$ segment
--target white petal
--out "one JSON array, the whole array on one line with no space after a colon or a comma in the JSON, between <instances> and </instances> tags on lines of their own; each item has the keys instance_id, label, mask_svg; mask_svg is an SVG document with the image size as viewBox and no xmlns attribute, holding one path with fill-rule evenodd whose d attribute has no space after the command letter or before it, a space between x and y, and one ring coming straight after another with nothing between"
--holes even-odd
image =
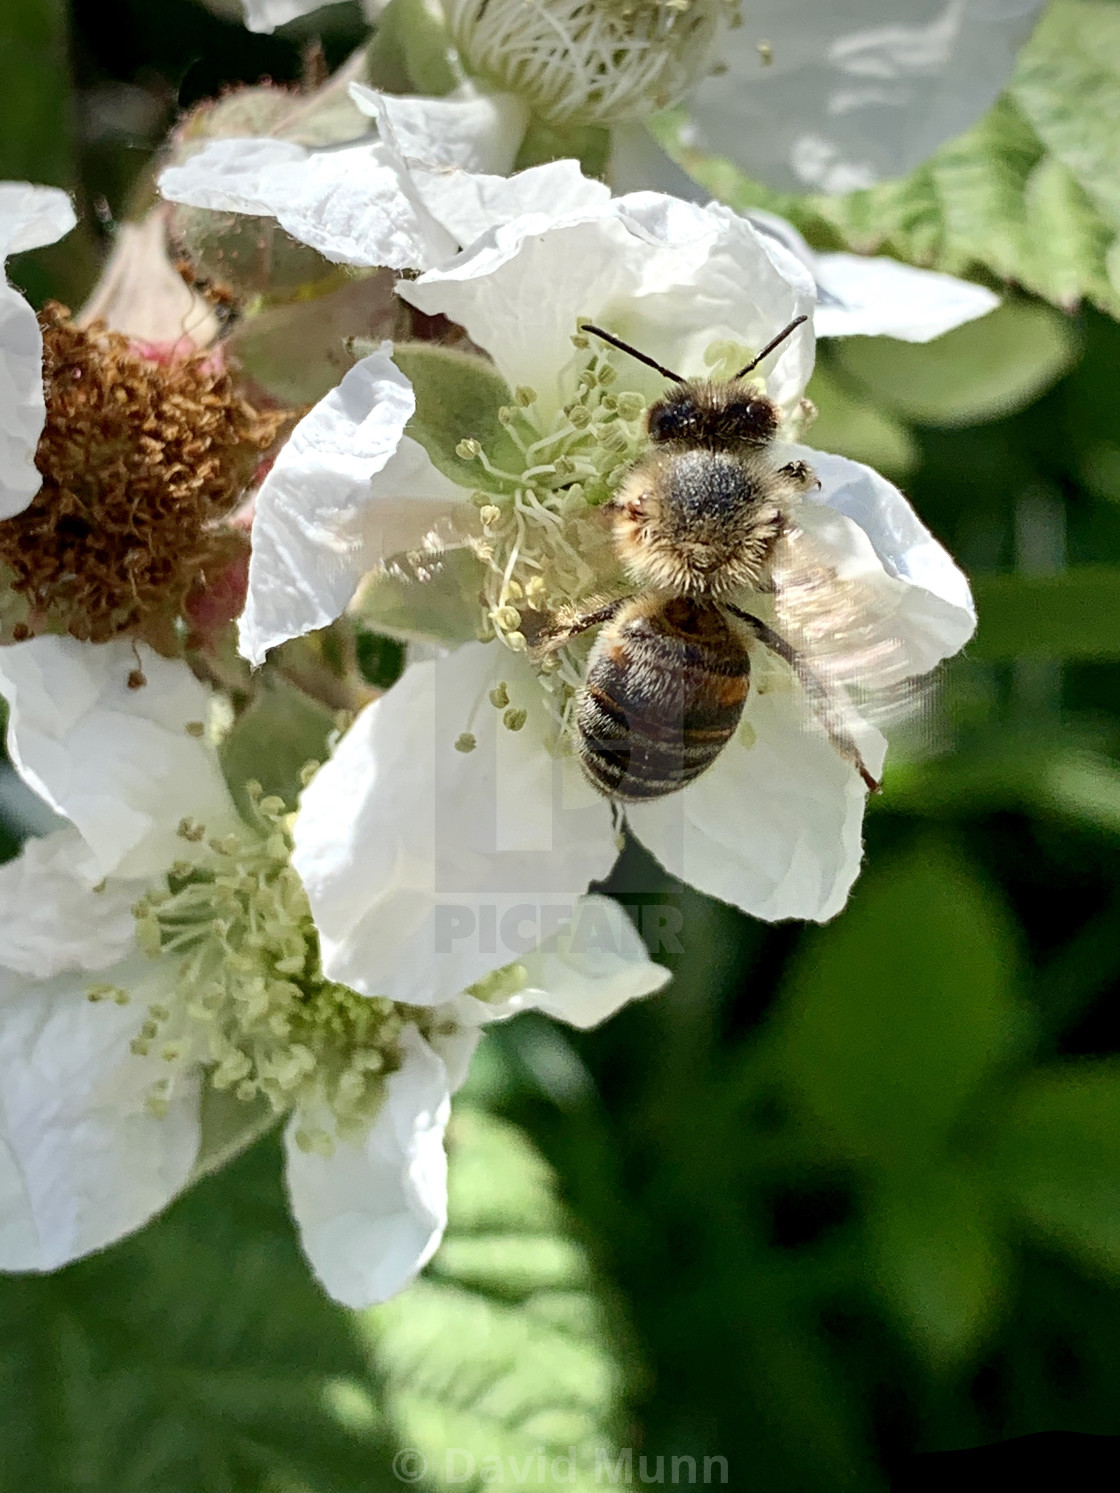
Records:
<instances>
[{"instance_id":1,"label":"white petal","mask_svg":"<svg viewBox=\"0 0 1120 1493\"><path fill-rule=\"evenodd\" d=\"M584 176L577 161L563 160L535 166L509 177L483 174L451 168L435 170L412 165L411 182L422 202L460 245L469 245L493 228L513 220L538 215L541 228L549 227L557 218L601 209L610 199L609 189L601 182Z\"/></svg>"},{"instance_id":2,"label":"white petal","mask_svg":"<svg viewBox=\"0 0 1120 1493\"><path fill-rule=\"evenodd\" d=\"M393 96L353 82L348 91L361 111L377 120L381 139L407 164L421 163L433 167L457 167L468 171L505 175L511 171L528 122L529 106L512 94L471 92L456 97Z\"/></svg>"},{"instance_id":3,"label":"white petal","mask_svg":"<svg viewBox=\"0 0 1120 1493\"><path fill-rule=\"evenodd\" d=\"M328 260L367 267L424 268L439 262L455 251L456 243L423 208L410 188L407 171L386 144L368 142L326 150L310 150L291 142L269 139L224 139L210 142L182 165L167 169L159 179L160 190L167 199L202 208L272 217L297 240L321 252Z\"/></svg>"},{"instance_id":4,"label":"white petal","mask_svg":"<svg viewBox=\"0 0 1120 1493\"><path fill-rule=\"evenodd\" d=\"M270 33L287 22L337 2L337 0L242 0L246 28L256 33Z\"/></svg>"},{"instance_id":5,"label":"white petal","mask_svg":"<svg viewBox=\"0 0 1120 1493\"><path fill-rule=\"evenodd\" d=\"M923 674L960 650L976 630L976 614L967 580L942 545L929 533L899 490L869 467L840 456L796 446L795 452L808 462L822 481L821 491L809 495L801 510L811 524L814 504L850 518L866 536L887 573L907 584L894 617L895 632L906 646L908 660L914 674Z\"/></svg>"},{"instance_id":6,"label":"white petal","mask_svg":"<svg viewBox=\"0 0 1120 1493\"><path fill-rule=\"evenodd\" d=\"M163 659L143 644L137 647L147 684L132 690L127 685L137 659L128 640L93 645L66 637L44 636L0 650L0 691L9 702L8 751L23 779L80 831L87 849L75 859L76 871L92 883L110 874L126 877L148 876L164 869L183 852L175 831L183 816L221 826L235 813L211 746L188 732L187 724L206 721L210 696L182 662Z\"/></svg>"},{"instance_id":7,"label":"white petal","mask_svg":"<svg viewBox=\"0 0 1120 1493\"><path fill-rule=\"evenodd\" d=\"M579 899L571 915L562 918L556 932L543 940L539 948L519 959L528 975L527 987L503 1001L484 1002L466 994L458 1002L460 1020L482 1024L527 1009L536 1009L584 1030L601 1023L630 1001L659 991L672 977L669 970L649 959L646 948L622 906L609 898L596 894Z\"/></svg>"},{"instance_id":8,"label":"white petal","mask_svg":"<svg viewBox=\"0 0 1120 1493\"><path fill-rule=\"evenodd\" d=\"M286 1131L287 1181L292 1211L311 1265L329 1295L355 1309L387 1300L409 1283L434 1253L447 1221L446 1162L443 1139L450 1112L450 1091L445 1064L410 1024L402 1031L403 1064L388 1078L386 1100L368 1133L359 1141L340 1140L329 1157L302 1151L294 1140L300 1124L316 1118L295 1116Z\"/></svg>"},{"instance_id":9,"label":"white petal","mask_svg":"<svg viewBox=\"0 0 1120 1493\"><path fill-rule=\"evenodd\" d=\"M531 216L497 228L454 260L399 288L400 295L429 314L443 313L460 324L490 353L512 388L523 383L537 390L546 415L566 398L574 366L570 337L580 317L593 318L684 375L704 373L704 351L716 339L730 339L758 349L796 315L812 313L815 291L804 265L779 244L760 235L747 220L720 205L700 206L656 193L640 193L582 210L558 222ZM770 393L787 406L800 396L812 367L813 339L806 327L787 340L765 365ZM650 381L649 372L635 363L634 385Z\"/></svg>"},{"instance_id":10,"label":"white petal","mask_svg":"<svg viewBox=\"0 0 1120 1493\"><path fill-rule=\"evenodd\" d=\"M39 983L0 972L0 1269L50 1270L108 1244L140 1227L169 1202L188 1180L199 1141L197 1085L191 1079L181 1080L164 1118L148 1113L143 1099L157 1073L128 1050L144 1014L134 1006L87 1000L90 977L70 975ZM151 978L152 962L137 956L102 976L127 988Z\"/></svg>"},{"instance_id":11,"label":"white petal","mask_svg":"<svg viewBox=\"0 0 1120 1493\"><path fill-rule=\"evenodd\" d=\"M987 314L999 304L999 298L988 289L941 273L918 269L885 257L868 258L846 253L821 254L816 261L816 275L821 302L813 318L817 336L884 335L912 342L927 342L960 325Z\"/></svg>"},{"instance_id":12,"label":"white petal","mask_svg":"<svg viewBox=\"0 0 1120 1493\"><path fill-rule=\"evenodd\" d=\"M907 171L927 157L943 141L963 131L993 103L1013 70L1014 60L1042 6L1042 0L828 0L751 0L743 26L724 34L721 58L726 70L703 81L690 100L698 145L729 157L756 178L780 187L844 193ZM768 42L770 63L764 66L758 48Z\"/></svg>"},{"instance_id":13,"label":"white petal","mask_svg":"<svg viewBox=\"0 0 1120 1493\"><path fill-rule=\"evenodd\" d=\"M402 433L416 406L412 386L391 360L390 343L349 369L339 386L316 405L295 428L262 485L256 501L247 603L240 624L240 651L257 665L271 646L331 623L345 609L361 578L389 556L417 546L438 519L455 511L463 503L465 492L436 470L423 448Z\"/></svg>"},{"instance_id":14,"label":"white petal","mask_svg":"<svg viewBox=\"0 0 1120 1493\"><path fill-rule=\"evenodd\" d=\"M0 257L6 258L12 254L24 252L51 244L64 236L75 226L76 216L69 196L59 188L35 185L24 182L0 182Z\"/></svg>"},{"instance_id":15,"label":"white petal","mask_svg":"<svg viewBox=\"0 0 1120 1493\"><path fill-rule=\"evenodd\" d=\"M23 511L42 483L33 461L45 418L42 364L42 336L34 311L19 292L4 280L0 280L0 521ZM59 189L14 182L0 184L0 258L55 242L73 227L76 220L69 197Z\"/></svg>"},{"instance_id":16,"label":"white petal","mask_svg":"<svg viewBox=\"0 0 1120 1493\"><path fill-rule=\"evenodd\" d=\"M294 828L294 862L309 894L328 976L366 994L427 1006L450 1000L487 973L532 951L541 935L555 930L590 882L606 876L617 854L607 803L588 786L571 757L550 755L551 728L535 677L524 663L498 645L470 644L437 661L411 665L389 693L364 710L304 794ZM486 695L502 679L513 706L529 710L523 730L509 731ZM474 751L457 752L455 742L467 730L477 738Z\"/></svg>"},{"instance_id":17,"label":"white petal","mask_svg":"<svg viewBox=\"0 0 1120 1493\"><path fill-rule=\"evenodd\" d=\"M136 885L113 879L95 891L77 870L84 847L79 833L70 826L47 836L27 841L18 856L0 867L0 966L41 980L69 970L98 970L122 960L134 945L136 925L130 909L139 894Z\"/></svg>"},{"instance_id":18,"label":"white petal","mask_svg":"<svg viewBox=\"0 0 1120 1493\"><path fill-rule=\"evenodd\" d=\"M682 791L650 804L628 805L627 818L634 833L666 869L694 887L767 921L796 918L824 921L840 910L860 867L862 821L867 792L855 771L839 757L824 735L809 722L805 702L796 687L772 673L765 693L756 682L749 696L743 719L755 737L749 748L738 734L722 752L711 769ZM886 749L882 736L865 727L858 742L872 772L879 772Z\"/></svg>"}]
</instances>

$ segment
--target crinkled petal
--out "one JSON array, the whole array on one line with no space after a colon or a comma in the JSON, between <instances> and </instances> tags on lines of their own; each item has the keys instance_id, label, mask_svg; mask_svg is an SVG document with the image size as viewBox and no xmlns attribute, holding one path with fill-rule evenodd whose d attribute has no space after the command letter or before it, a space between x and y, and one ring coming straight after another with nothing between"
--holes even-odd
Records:
<instances>
[{"instance_id":1,"label":"crinkled petal","mask_svg":"<svg viewBox=\"0 0 1120 1493\"><path fill-rule=\"evenodd\" d=\"M529 385L538 391L545 414L564 401L574 365L571 336L580 318L592 318L686 376L705 372L704 352L716 339L729 339L757 349L798 314L811 315L815 296L813 281L800 261L779 244L760 235L746 219L715 203L706 208L656 193L638 193L548 223L533 215L497 228L452 261L399 288L400 295L429 314L443 314L466 327L473 340L489 352L511 386ZM813 338L807 326L789 338L764 366L771 395L787 406L801 395L813 364ZM634 381L660 388L664 384L635 362Z\"/></svg>"},{"instance_id":2,"label":"crinkled petal","mask_svg":"<svg viewBox=\"0 0 1120 1493\"><path fill-rule=\"evenodd\" d=\"M747 746L740 731L706 772L685 790L649 804L628 805L627 819L634 833L669 872L700 890L767 921L794 918L824 921L839 912L857 875L862 854L861 833L866 791L856 771L840 758L821 730L812 723L803 697L793 682L772 672L765 691L756 683L749 696L743 719L754 740ZM872 727L861 728L859 746L872 773L880 772L886 743Z\"/></svg>"},{"instance_id":3,"label":"crinkled petal","mask_svg":"<svg viewBox=\"0 0 1120 1493\"><path fill-rule=\"evenodd\" d=\"M90 976L69 974L41 983L0 971L0 1269L48 1271L102 1247L142 1226L165 1206L187 1182L199 1146L197 1085L192 1078L181 1078L164 1116L158 1118L144 1106L159 1061L137 1059L128 1048L143 1018L135 1004L91 1003L87 998ZM152 963L140 955L105 971L100 978L129 989L146 980L149 994L167 996L151 987Z\"/></svg>"},{"instance_id":4,"label":"crinkled petal","mask_svg":"<svg viewBox=\"0 0 1120 1493\"><path fill-rule=\"evenodd\" d=\"M328 976L370 995L426 1006L447 1002L488 973L533 951L542 933L555 932L590 882L605 877L617 855L609 807L586 783L571 756L550 754L551 727L535 677L527 666L498 645L469 644L443 659L411 665L390 692L364 710L305 792L294 826L294 863L309 894ZM529 711L523 730L509 731L487 693L505 680L510 702ZM478 743L472 751L457 751L455 742L468 730Z\"/></svg>"},{"instance_id":5,"label":"crinkled petal","mask_svg":"<svg viewBox=\"0 0 1120 1493\"><path fill-rule=\"evenodd\" d=\"M1042 6L1042 0L833 0L751 0L741 27L724 34L721 57L724 67L701 84L689 101L698 146L733 159L752 176L777 187L840 193L865 187L880 179L900 175L926 159L939 144L966 129L996 100ZM759 42L769 43L767 64L759 58Z\"/></svg>"},{"instance_id":6,"label":"crinkled petal","mask_svg":"<svg viewBox=\"0 0 1120 1493\"><path fill-rule=\"evenodd\" d=\"M809 463L821 480L821 490L808 497L801 509L810 524L814 505L845 516L865 535L889 577L906 583L893 616L893 633L904 643L909 667L914 674L923 674L960 650L976 630L976 614L967 579L941 544L930 534L900 491L871 468L841 456L796 446L794 452ZM851 547L854 535L840 541Z\"/></svg>"},{"instance_id":7,"label":"crinkled petal","mask_svg":"<svg viewBox=\"0 0 1120 1493\"><path fill-rule=\"evenodd\" d=\"M557 930L542 940L540 946L517 961L526 969L526 987L504 1000L483 1001L465 993L457 1002L460 1021L481 1024L504 1018L526 1009L536 1009L584 1030L599 1024L631 1001L659 991L672 977L669 970L649 959L645 946L623 908L608 897L596 894L580 898L570 916L553 909Z\"/></svg>"},{"instance_id":8,"label":"crinkled petal","mask_svg":"<svg viewBox=\"0 0 1120 1493\"><path fill-rule=\"evenodd\" d=\"M316 1116L294 1116L286 1131L287 1181L292 1210L306 1255L328 1294L345 1305L356 1309L387 1300L408 1284L431 1257L440 1242L447 1221L446 1160L443 1138L450 1111L450 1089L446 1065L410 1024L401 1034L403 1065L387 1079L385 1100L368 1133L358 1140L339 1140L330 1156L302 1150L295 1140L301 1125L315 1122ZM330 1134L330 1117L319 1117Z\"/></svg>"},{"instance_id":9,"label":"crinkled petal","mask_svg":"<svg viewBox=\"0 0 1120 1493\"><path fill-rule=\"evenodd\" d=\"M235 814L212 747L187 727L207 720L209 695L184 663L162 658L144 645L136 645L146 683L134 689L127 683L138 662L129 640L92 645L67 637L44 636L0 649L0 691L9 702L8 751L23 779L79 830L87 848L75 858L75 870L93 884L110 874L128 878L161 872L183 852L175 830L185 816L218 828Z\"/></svg>"},{"instance_id":10,"label":"crinkled petal","mask_svg":"<svg viewBox=\"0 0 1120 1493\"><path fill-rule=\"evenodd\" d=\"M345 609L361 578L389 556L417 546L438 520L462 505L464 491L439 473L422 447L402 433L416 406L411 385L390 359L391 344L386 343L347 372L339 386L317 404L296 427L262 485L256 501L247 603L240 624L240 651L256 665L276 644L332 622Z\"/></svg>"},{"instance_id":11,"label":"crinkled petal","mask_svg":"<svg viewBox=\"0 0 1120 1493\"><path fill-rule=\"evenodd\" d=\"M845 253L821 254L815 263L820 302L813 321L818 336L884 335L911 342L927 342L960 325L990 313L999 303L999 298L989 289L941 273L918 269L885 257L870 258Z\"/></svg>"},{"instance_id":12,"label":"crinkled petal","mask_svg":"<svg viewBox=\"0 0 1120 1493\"><path fill-rule=\"evenodd\" d=\"M134 945L136 925L130 909L139 894L136 884L113 879L94 891L77 870L84 848L80 834L69 826L49 835L27 841L18 856L0 867L0 966L41 980L68 971L101 969L122 960Z\"/></svg>"},{"instance_id":13,"label":"crinkled petal","mask_svg":"<svg viewBox=\"0 0 1120 1493\"><path fill-rule=\"evenodd\" d=\"M20 293L4 280L0 280L0 521L23 511L42 483L33 461L45 418L42 366L42 336L34 311ZM55 242L71 230L76 221L70 198L59 189L15 182L0 183L0 258Z\"/></svg>"},{"instance_id":14,"label":"crinkled petal","mask_svg":"<svg viewBox=\"0 0 1120 1493\"><path fill-rule=\"evenodd\" d=\"M377 120L380 137L406 163L504 175L511 171L529 120L527 103L509 93L482 93L469 89L452 97L396 96L386 94L359 83L351 83L349 92L359 110Z\"/></svg>"},{"instance_id":15,"label":"crinkled petal","mask_svg":"<svg viewBox=\"0 0 1120 1493\"><path fill-rule=\"evenodd\" d=\"M336 262L401 269L427 268L453 255L460 242L429 210L414 181L412 167L423 165L427 174L484 172L502 175L511 169L528 116L524 105L510 95L469 93L455 98L395 98L354 83L350 92L358 107L377 118L382 139L336 148L312 150L291 142L266 139L230 139L210 142L183 164L164 171L159 189L171 200L203 208L274 217L289 234Z\"/></svg>"},{"instance_id":16,"label":"crinkled petal","mask_svg":"<svg viewBox=\"0 0 1120 1493\"><path fill-rule=\"evenodd\" d=\"M447 168L435 170L414 165L410 171L413 188L431 213L460 245L469 245L493 228L516 219L535 220L545 229L560 217L599 210L609 202L610 190L601 182L584 176L577 161L563 160L535 166L509 177ZM528 230L528 221L521 222L522 231Z\"/></svg>"},{"instance_id":17,"label":"crinkled petal","mask_svg":"<svg viewBox=\"0 0 1120 1493\"><path fill-rule=\"evenodd\" d=\"M438 263L456 250L455 240L429 215L410 189L407 172L390 148L377 141L324 150L311 150L291 142L271 139L223 139L210 142L181 165L166 169L159 179L160 190L167 199L207 209L273 217L290 235L333 261L365 267L424 268Z\"/></svg>"},{"instance_id":18,"label":"crinkled petal","mask_svg":"<svg viewBox=\"0 0 1120 1493\"><path fill-rule=\"evenodd\" d=\"M248 30L259 33L269 33L290 21L333 3L339 0L242 0L245 17L245 25Z\"/></svg>"}]
</instances>

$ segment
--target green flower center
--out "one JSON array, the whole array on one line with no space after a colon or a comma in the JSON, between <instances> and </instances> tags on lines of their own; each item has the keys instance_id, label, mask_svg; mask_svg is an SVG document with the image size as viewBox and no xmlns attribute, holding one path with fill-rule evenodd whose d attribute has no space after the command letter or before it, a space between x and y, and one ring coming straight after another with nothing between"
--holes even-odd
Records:
<instances>
[{"instance_id":1,"label":"green flower center","mask_svg":"<svg viewBox=\"0 0 1120 1493\"><path fill-rule=\"evenodd\" d=\"M610 124L670 106L711 69L721 19L733 20L737 0L442 0L449 31L468 71L526 99L537 113L552 124Z\"/></svg>"},{"instance_id":2,"label":"green flower center","mask_svg":"<svg viewBox=\"0 0 1120 1493\"><path fill-rule=\"evenodd\" d=\"M291 847L281 799L263 798L255 785L251 794L256 824L226 836L207 838L204 827L184 821L179 834L197 850L194 857L178 864L134 906L140 944L152 958L178 960L175 999L151 1005L132 1047L138 1057L158 1056L170 1070L151 1087L147 1107L156 1114L165 1112L178 1074L202 1067L212 1085L247 1102L266 1100L275 1113L306 1111L295 1138L304 1149L329 1151L334 1141L309 1115L330 1110L339 1136L355 1135L366 1128L382 1104L387 1077L401 1065L400 1033L412 1021L426 1038L449 1029L432 1011L365 996L324 977L317 936L306 894L289 858ZM123 993L104 986L92 989L90 999L121 999Z\"/></svg>"}]
</instances>

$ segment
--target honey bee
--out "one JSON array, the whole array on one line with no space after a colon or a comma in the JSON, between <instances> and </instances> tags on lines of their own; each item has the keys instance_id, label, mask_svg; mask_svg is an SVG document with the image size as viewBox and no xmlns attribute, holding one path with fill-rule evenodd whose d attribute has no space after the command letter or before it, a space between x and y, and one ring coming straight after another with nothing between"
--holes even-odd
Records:
<instances>
[{"instance_id":1,"label":"honey bee","mask_svg":"<svg viewBox=\"0 0 1120 1493\"><path fill-rule=\"evenodd\" d=\"M575 701L576 750L586 777L606 797L621 802L651 801L681 790L711 766L737 730L747 700L751 673L750 642L760 644L788 664L837 753L852 765L872 794L881 788L860 754L834 690L799 648L733 599L745 591L779 596L783 580L775 558L797 529L792 514L799 496L819 484L809 465L799 459L779 465L772 450L783 418L778 406L745 379L808 318L800 315L772 339L753 360L727 380L686 379L592 323L581 328L653 368L675 386L648 408L648 451L631 468L608 506L617 556L636 592L571 616L552 618L531 641L539 658L593 627L599 627Z\"/></svg>"}]
</instances>

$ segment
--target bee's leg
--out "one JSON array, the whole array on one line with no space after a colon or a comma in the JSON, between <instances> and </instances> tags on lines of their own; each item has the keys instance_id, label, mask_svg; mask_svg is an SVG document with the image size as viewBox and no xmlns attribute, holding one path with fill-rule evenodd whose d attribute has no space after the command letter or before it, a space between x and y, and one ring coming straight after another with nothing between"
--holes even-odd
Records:
<instances>
[{"instance_id":1,"label":"bee's leg","mask_svg":"<svg viewBox=\"0 0 1120 1493\"><path fill-rule=\"evenodd\" d=\"M532 656L541 657L553 652L565 644L572 638L594 626L610 621L622 605L625 598L618 598L589 611L578 613L558 612L552 614L539 629L525 628L524 621L528 619L523 615L523 630L526 634Z\"/></svg>"},{"instance_id":2,"label":"bee's leg","mask_svg":"<svg viewBox=\"0 0 1120 1493\"><path fill-rule=\"evenodd\" d=\"M855 741L844 724L833 694L824 680L820 677L803 656L775 631L759 619L729 603L725 603L728 610L748 627L759 642L779 657L790 667L804 690L813 710L837 753L854 767L871 793L881 792L881 782L875 778L867 767Z\"/></svg>"},{"instance_id":3,"label":"bee's leg","mask_svg":"<svg viewBox=\"0 0 1120 1493\"><path fill-rule=\"evenodd\" d=\"M779 468L777 475L786 478L791 487L797 492L805 492L815 487L819 489L821 485L820 480L809 464L802 460L795 460Z\"/></svg>"}]
</instances>

